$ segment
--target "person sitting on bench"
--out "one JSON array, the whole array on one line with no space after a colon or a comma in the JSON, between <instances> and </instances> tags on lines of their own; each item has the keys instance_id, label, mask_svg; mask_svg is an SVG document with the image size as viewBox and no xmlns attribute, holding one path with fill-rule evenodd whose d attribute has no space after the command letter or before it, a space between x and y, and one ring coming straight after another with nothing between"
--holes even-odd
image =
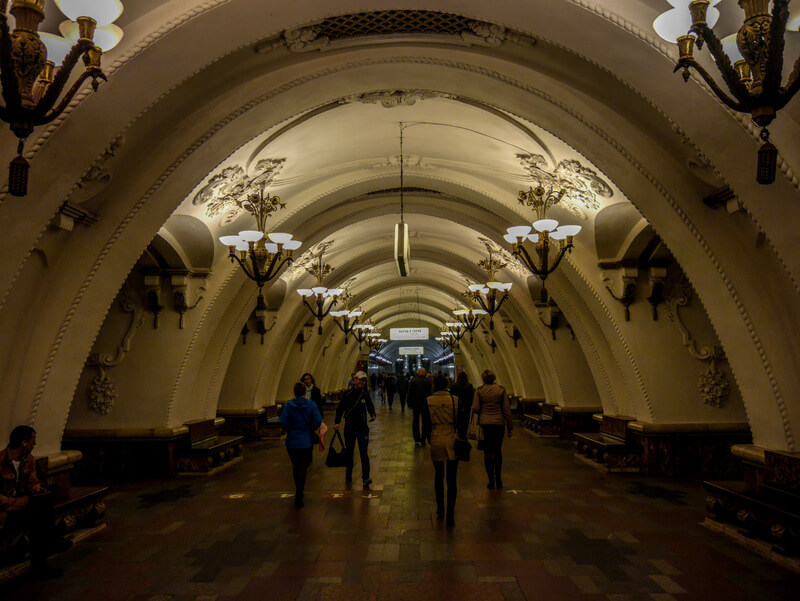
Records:
<instances>
[{"instance_id":1,"label":"person sitting on bench","mask_svg":"<svg viewBox=\"0 0 800 601\"><path fill-rule=\"evenodd\" d=\"M7 533L25 532L29 535L31 566L33 575L38 578L52 578L60 575L60 570L47 565L47 557L50 553L65 550L71 546L72 542L56 535L54 520L52 501L48 492L37 479L35 462L32 451L36 443L36 432L31 426L17 426L11 432L8 446L0 452L0 529L5 529Z\"/></svg>"}]
</instances>

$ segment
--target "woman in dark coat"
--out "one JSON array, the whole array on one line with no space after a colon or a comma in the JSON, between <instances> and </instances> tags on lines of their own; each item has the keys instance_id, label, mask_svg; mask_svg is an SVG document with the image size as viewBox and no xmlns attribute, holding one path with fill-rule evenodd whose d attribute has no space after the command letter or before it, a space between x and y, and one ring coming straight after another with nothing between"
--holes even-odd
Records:
<instances>
[{"instance_id":1,"label":"woman in dark coat","mask_svg":"<svg viewBox=\"0 0 800 601\"><path fill-rule=\"evenodd\" d=\"M294 505L299 508L304 507L304 490L308 469L312 461L314 441L312 436L322 423L322 417L316 405L304 396L306 389L306 384L302 382L296 382L293 390L295 397L284 406L280 416L280 422L286 432L286 446L292 465L296 491Z\"/></svg>"},{"instance_id":2,"label":"woman in dark coat","mask_svg":"<svg viewBox=\"0 0 800 601\"><path fill-rule=\"evenodd\" d=\"M320 389L315 385L315 381L313 377L310 373L305 373L301 378L301 382L305 384L306 388L303 396L316 404L321 415L323 414L323 403Z\"/></svg>"},{"instance_id":3,"label":"woman in dark coat","mask_svg":"<svg viewBox=\"0 0 800 601\"><path fill-rule=\"evenodd\" d=\"M467 436L472 405L474 400L474 388L471 384L465 371L460 371L454 384L450 387L450 391L455 397L457 401L457 425L459 438L463 440L467 440Z\"/></svg>"}]
</instances>

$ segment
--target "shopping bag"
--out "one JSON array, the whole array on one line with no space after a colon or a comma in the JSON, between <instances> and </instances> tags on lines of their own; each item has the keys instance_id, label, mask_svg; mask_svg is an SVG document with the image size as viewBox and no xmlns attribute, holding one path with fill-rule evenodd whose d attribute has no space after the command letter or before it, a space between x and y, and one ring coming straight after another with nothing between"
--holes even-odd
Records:
<instances>
[{"instance_id":1,"label":"shopping bag","mask_svg":"<svg viewBox=\"0 0 800 601\"><path fill-rule=\"evenodd\" d=\"M330 444L328 448L328 452L325 463L327 467L347 467L347 455L344 442L339 430L335 430L335 431ZM338 439L340 450L336 451L334 447L334 444Z\"/></svg>"}]
</instances>

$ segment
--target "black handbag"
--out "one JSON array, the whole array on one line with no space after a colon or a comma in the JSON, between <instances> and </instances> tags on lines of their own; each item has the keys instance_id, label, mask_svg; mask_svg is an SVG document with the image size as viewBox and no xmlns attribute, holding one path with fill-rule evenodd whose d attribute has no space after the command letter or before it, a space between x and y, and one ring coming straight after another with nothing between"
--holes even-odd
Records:
<instances>
[{"instance_id":1,"label":"black handbag","mask_svg":"<svg viewBox=\"0 0 800 601\"><path fill-rule=\"evenodd\" d=\"M450 392L451 400L453 406L454 428L455 432L454 453L457 460L468 462L470 459L470 455L472 447L468 440L459 438L458 433L456 408L453 395Z\"/></svg>"},{"instance_id":2,"label":"black handbag","mask_svg":"<svg viewBox=\"0 0 800 601\"><path fill-rule=\"evenodd\" d=\"M339 431L336 429L329 445L328 452L325 463L327 467L347 467L347 455L344 441ZM334 442L338 439L341 450L337 451L334 448Z\"/></svg>"}]
</instances>

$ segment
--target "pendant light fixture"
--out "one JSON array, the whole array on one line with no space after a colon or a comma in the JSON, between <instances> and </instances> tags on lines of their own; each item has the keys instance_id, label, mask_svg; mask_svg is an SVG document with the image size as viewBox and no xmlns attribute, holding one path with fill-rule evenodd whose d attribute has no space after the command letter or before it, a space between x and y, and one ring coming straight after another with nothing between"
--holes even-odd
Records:
<instances>
[{"instance_id":1,"label":"pendant light fixture","mask_svg":"<svg viewBox=\"0 0 800 601\"><path fill-rule=\"evenodd\" d=\"M410 252L409 245L409 235L408 226L404 221L404 166L403 143L403 133L404 125L401 121L399 125L400 131L400 222L395 225L394 240L394 254L395 260L400 277L407 277L409 273Z\"/></svg>"}]
</instances>

